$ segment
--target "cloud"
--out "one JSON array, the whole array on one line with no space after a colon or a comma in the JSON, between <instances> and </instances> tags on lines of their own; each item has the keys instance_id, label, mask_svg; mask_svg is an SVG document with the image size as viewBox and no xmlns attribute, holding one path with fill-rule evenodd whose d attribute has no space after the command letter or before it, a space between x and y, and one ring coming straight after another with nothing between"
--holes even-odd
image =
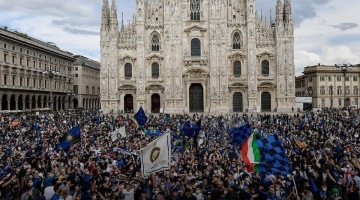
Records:
<instances>
[{"instance_id":1,"label":"cloud","mask_svg":"<svg viewBox=\"0 0 360 200\"><path fill-rule=\"evenodd\" d=\"M78 26L76 27L87 26L96 26L100 25L101 19L99 18L90 17L88 18L78 18L77 20L71 19L58 19L52 20L52 23L55 25L64 26L62 25Z\"/></svg>"},{"instance_id":2,"label":"cloud","mask_svg":"<svg viewBox=\"0 0 360 200\"><path fill-rule=\"evenodd\" d=\"M342 30L340 31L345 31L351 29L353 29L359 27L359 25L355 23L340 23L342 24L334 25L329 25L329 26Z\"/></svg>"},{"instance_id":3,"label":"cloud","mask_svg":"<svg viewBox=\"0 0 360 200\"><path fill-rule=\"evenodd\" d=\"M97 37L100 33L99 32L91 31L84 30L75 28L68 27L64 27L63 30L63 31L73 34L88 35L97 35Z\"/></svg>"},{"instance_id":4,"label":"cloud","mask_svg":"<svg viewBox=\"0 0 360 200\"><path fill-rule=\"evenodd\" d=\"M295 52L295 58L294 60L296 68L296 75L300 75L303 71L304 67L309 66L317 65L319 63L322 65L334 65L340 63L347 63L358 64L360 63L360 59L349 47L345 46L339 46L323 45L321 48L321 52L318 54L309 51L301 50Z\"/></svg>"}]
</instances>

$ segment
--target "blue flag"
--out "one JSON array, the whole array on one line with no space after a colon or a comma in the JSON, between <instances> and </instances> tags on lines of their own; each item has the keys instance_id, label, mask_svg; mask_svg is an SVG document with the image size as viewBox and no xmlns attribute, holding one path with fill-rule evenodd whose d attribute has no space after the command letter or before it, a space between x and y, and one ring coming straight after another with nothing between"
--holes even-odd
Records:
<instances>
[{"instance_id":1,"label":"blue flag","mask_svg":"<svg viewBox=\"0 0 360 200\"><path fill-rule=\"evenodd\" d=\"M309 184L311 192L314 194L317 194L315 193L319 190L318 189L315 183L311 177L309 180Z\"/></svg>"},{"instance_id":2,"label":"blue flag","mask_svg":"<svg viewBox=\"0 0 360 200\"><path fill-rule=\"evenodd\" d=\"M261 160L260 163L255 165L254 168L256 172L258 172L277 175L281 175L285 176L291 173L291 168L288 157L287 156L285 150L282 145L282 143L279 139L277 135L274 135L264 138L257 139L256 142L257 147L259 150L261 157L260 155Z\"/></svg>"},{"instance_id":3,"label":"blue flag","mask_svg":"<svg viewBox=\"0 0 360 200\"><path fill-rule=\"evenodd\" d=\"M249 124L245 124L240 127L234 127L230 128L230 134L233 140L232 144L235 145L240 144L238 145L243 145L243 144L251 134L252 132L251 128Z\"/></svg>"},{"instance_id":4,"label":"blue flag","mask_svg":"<svg viewBox=\"0 0 360 200\"><path fill-rule=\"evenodd\" d=\"M193 129L191 128L190 121L188 121L182 126L181 131L183 136L193 137Z\"/></svg>"},{"instance_id":5,"label":"blue flag","mask_svg":"<svg viewBox=\"0 0 360 200\"><path fill-rule=\"evenodd\" d=\"M147 117L142 107L140 107L140 109L138 111L134 116L134 118L137 122L140 127L141 127L145 125L147 121Z\"/></svg>"},{"instance_id":6,"label":"blue flag","mask_svg":"<svg viewBox=\"0 0 360 200\"><path fill-rule=\"evenodd\" d=\"M71 129L70 129L68 134L64 136L63 136L59 139L59 143L58 147L65 150L69 149L72 145L80 141L80 127L78 126L76 126Z\"/></svg>"},{"instance_id":7,"label":"blue flag","mask_svg":"<svg viewBox=\"0 0 360 200\"><path fill-rule=\"evenodd\" d=\"M146 135L153 136L159 136L161 134L160 130L156 129L154 130L144 130L144 134Z\"/></svg>"},{"instance_id":8,"label":"blue flag","mask_svg":"<svg viewBox=\"0 0 360 200\"><path fill-rule=\"evenodd\" d=\"M194 131L196 138L198 136L201 129L201 119L199 120L193 125L192 130Z\"/></svg>"}]
</instances>

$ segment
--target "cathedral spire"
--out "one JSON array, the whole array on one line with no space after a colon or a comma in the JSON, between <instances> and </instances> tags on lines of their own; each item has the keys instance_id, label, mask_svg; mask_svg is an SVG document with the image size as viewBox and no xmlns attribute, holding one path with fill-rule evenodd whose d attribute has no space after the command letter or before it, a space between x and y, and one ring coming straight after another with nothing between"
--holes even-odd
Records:
<instances>
[{"instance_id":1,"label":"cathedral spire","mask_svg":"<svg viewBox=\"0 0 360 200\"><path fill-rule=\"evenodd\" d=\"M110 14L108 0L103 0L102 12L102 16L101 33L101 41L106 41L108 37L109 30L109 26Z\"/></svg>"},{"instance_id":2,"label":"cathedral spire","mask_svg":"<svg viewBox=\"0 0 360 200\"><path fill-rule=\"evenodd\" d=\"M114 24L118 25L117 14L117 8L115 2L115 0L112 0L111 11L110 22L112 25L116 25Z\"/></svg>"},{"instance_id":3,"label":"cathedral spire","mask_svg":"<svg viewBox=\"0 0 360 200\"><path fill-rule=\"evenodd\" d=\"M281 0L277 0L276 13L276 22L277 24L282 23L283 19L283 8Z\"/></svg>"},{"instance_id":4,"label":"cathedral spire","mask_svg":"<svg viewBox=\"0 0 360 200\"><path fill-rule=\"evenodd\" d=\"M108 0L103 0L102 13L102 25L107 26L109 25L109 20L110 16L109 7Z\"/></svg>"},{"instance_id":5,"label":"cathedral spire","mask_svg":"<svg viewBox=\"0 0 360 200\"><path fill-rule=\"evenodd\" d=\"M288 24L292 24L292 15L291 0L285 0L284 7L284 21Z\"/></svg>"},{"instance_id":6,"label":"cathedral spire","mask_svg":"<svg viewBox=\"0 0 360 200\"><path fill-rule=\"evenodd\" d=\"M123 11L122 13L122 18L121 27L121 31L123 31L124 27L124 22Z\"/></svg>"}]
</instances>

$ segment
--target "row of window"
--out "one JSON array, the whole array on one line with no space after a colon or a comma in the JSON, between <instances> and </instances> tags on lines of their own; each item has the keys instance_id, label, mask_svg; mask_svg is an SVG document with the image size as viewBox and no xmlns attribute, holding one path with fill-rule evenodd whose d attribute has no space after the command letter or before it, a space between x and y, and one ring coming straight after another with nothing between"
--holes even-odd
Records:
<instances>
[{"instance_id":1,"label":"row of window","mask_svg":"<svg viewBox=\"0 0 360 200\"><path fill-rule=\"evenodd\" d=\"M342 80L342 76L341 75L337 75L339 76L336 76L336 81L340 81ZM325 81L325 76L320 76L319 78L321 82ZM358 81L358 76L353 76L353 81ZM349 81L350 79L350 77L349 76L345 76L345 81ZM313 77L311 76L309 76L309 82L312 82L313 81ZM332 77L330 74L328 77L328 81L332 81Z\"/></svg>"},{"instance_id":2,"label":"row of window","mask_svg":"<svg viewBox=\"0 0 360 200\"><path fill-rule=\"evenodd\" d=\"M42 62L32 61L32 66L31 66L31 62L30 59L23 60L25 59L21 57L18 60L17 58L14 54L12 57L12 64L16 65L17 64L21 66L27 67L33 67L35 69L39 68L38 69L42 70L43 68ZM44 65L44 70L48 70L52 69L56 71L59 71L60 73L64 73L63 67L59 67L55 65L54 68L52 65L48 65L46 62ZM8 58L8 54L5 53L3 59L5 63L7 63L9 62ZM69 71L70 73L71 69L69 66Z\"/></svg>"},{"instance_id":3,"label":"row of window","mask_svg":"<svg viewBox=\"0 0 360 200\"><path fill-rule=\"evenodd\" d=\"M73 85L73 94L78 94L78 85ZM95 88L93 85L92 90L92 94L91 92L92 95L96 95ZM89 92L89 86L86 86L86 94L91 94ZM100 94L100 89L98 86L97 93L98 94Z\"/></svg>"},{"instance_id":4,"label":"row of window","mask_svg":"<svg viewBox=\"0 0 360 200\"><path fill-rule=\"evenodd\" d=\"M241 62L237 60L233 62L233 75L236 77L238 77L242 75L241 68ZM159 69L159 64L155 62L151 64L151 74L152 78L158 78L160 74ZM261 66L261 74L264 75L269 75L270 70L269 67L269 63L267 60L263 60ZM131 78L132 76L132 64L128 63L126 63L124 68L125 70L125 78ZM77 77L77 74L75 74L75 77Z\"/></svg>"},{"instance_id":5,"label":"row of window","mask_svg":"<svg viewBox=\"0 0 360 200\"><path fill-rule=\"evenodd\" d=\"M197 38L193 38L191 41L191 56L201 56L201 41ZM232 41L232 48L235 49L241 49L242 45L242 39L241 34L240 32L236 32L233 34ZM151 41L151 51L160 51L160 38L159 34L155 33L156 34L153 34Z\"/></svg>"},{"instance_id":6,"label":"row of window","mask_svg":"<svg viewBox=\"0 0 360 200\"><path fill-rule=\"evenodd\" d=\"M31 78L27 78L14 76L11 76L11 80L9 78L9 75L4 75L3 78L3 83L4 85L21 86L30 87L49 88L50 90L48 83L47 85L48 81L46 80L44 80L44 85L42 79L35 79L37 78L32 79L32 86L31 83ZM51 89L60 89L65 90L66 88L66 82L60 82L54 81L53 84L53 88ZM11 85L10 82L10 80L11 81ZM18 79L18 83L17 81Z\"/></svg>"},{"instance_id":7,"label":"row of window","mask_svg":"<svg viewBox=\"0 0 360 200\"><path fill-rule=\"evenodd\" d=\"M11 46L5 43L4 42L3 47L4 49L8 50L12 50L13 52L17 52L25 54L25 50L22 48L14 46ZM34 51L33 50L32 54L34 57L38 57L38 58L46 60L51 61L53 60L51 56L43 55ZM62 61L60 60L55 58L54 61L56 63L62 64L61 63L65 65L65 61L60 62ZM30 55L32 53L28 50L26 50L26 55ZM66 65L71 66L71 63L69 62L66 63L68 64Z\"/></svg>"}]
</instances>

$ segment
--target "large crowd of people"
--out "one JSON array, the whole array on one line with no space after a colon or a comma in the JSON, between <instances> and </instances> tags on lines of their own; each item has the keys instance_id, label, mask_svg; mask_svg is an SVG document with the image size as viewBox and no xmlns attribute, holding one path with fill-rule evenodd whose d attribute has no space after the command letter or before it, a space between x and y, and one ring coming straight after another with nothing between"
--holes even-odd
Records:
<instances>
[{"instance_id":1,"label":"large crowd of people","mask_svg":"<svg viewBox=\"0 0 360 200\"><path fill-rule=\"evenodd\" d=\"M354 111L345 111L334 109L329 109L302 113L280 114L265 114L189 115L171 115L167 118L148 115L147 125L139 130L130 122L131 116L127 115L111 116L87 110L9 114L0 114L0 199L41 200L92 200L96 199L109 200L279 200L287 199L296 200L325 200L336 199L359 200L360 176L360 145L358 112ZM240 154L241 147L232 145L228 129L233 126L239 126L247 122L260 137L276 134L281 139L292 168L291 172L286 176L253 172L252 166L245 165ZM143 129L150 125L156 126L162 131L171 129L172 143L171 169L146 177L142 177L140 160L137 152L158 136L146 134ZM81 138L68 149L58 148L59 141L73 126L80 126ZM196 139L181 134L181 126L189 119L192 124L201 119L201 130ZM115 129L126 126L126 136L113 141L110 136Z\"/></svg>"}]
</instances>

